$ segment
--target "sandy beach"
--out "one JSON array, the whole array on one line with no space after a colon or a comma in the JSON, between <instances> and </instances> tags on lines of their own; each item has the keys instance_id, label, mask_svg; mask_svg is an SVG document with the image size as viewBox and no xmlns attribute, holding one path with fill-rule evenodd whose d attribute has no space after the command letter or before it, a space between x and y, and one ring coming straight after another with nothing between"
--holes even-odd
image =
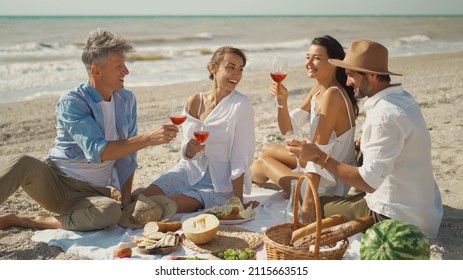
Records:
<instances>
[{"instance_id":1,"label":"sandy beach","mask_svg":"<svg viewBox=\"0 0 463 280\"><path fill-rule=\"evenodd\" d=\"M440 189L444 206L444 216L438 238L431 241L432 259L441 260L463 260L463 254L463 89L463 81L460 74L463 63L463 52L431 55L403 57L390 59L389 69L395 72L403 73L404 77L392 77L393 82L403 82L405 89L413 94L421 106L432 138L432 159L434 174ZM54 106L58 97L4 104L0 104L0 166L16 155L27 154L40 158L46 157L49 148L54 144L55 128ZM170 103L173 97L186 98L195 92L209 87L209 80L204 72L205 81L156 87L132 88L138 99L139 132L143 132L168 122L167 116ZM245 71L238 90L248 95L254 103L257 145L255 156L259 155L260 148L264 143L277 141L279 134L276 121L276 110L272 98L268 93L270 81L267 71ZM11 228L0 231L0 259L16 260L25 259L31 260L46 259L86 259L82 257L63 253L62 249L31 241L33 231L28 229ZM145 186L176 163L179 157L178 152L170 152L161 146L144 149L138 153L139 168L136 173L135 182L136 186ZM308 79L302 66L290 69L285 85L290 89L290 107L293 108L299 104L309 88L313 85L313 81ZM12 212L19 214L50 214L33 201L21 189L0 206L0 214ZM363 106L360 105L361 113L357 121L357 136L364 120Z\"/></svg>"}]
</instances>

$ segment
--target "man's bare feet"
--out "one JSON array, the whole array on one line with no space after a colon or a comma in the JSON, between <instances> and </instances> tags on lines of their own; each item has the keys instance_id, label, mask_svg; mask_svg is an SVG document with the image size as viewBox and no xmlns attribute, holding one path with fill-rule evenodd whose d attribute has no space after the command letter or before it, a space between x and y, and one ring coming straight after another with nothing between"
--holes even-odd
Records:
<instances>
[{"instance_id":1,"label":"man's bare feet","mask_svg":"<svg viewBox=\"0 0 463 280\"><path fill-rule=\"evenodd\" d=\"M54 217L48 216L30 216L18 215L10 213L6 213L8 214L0 215L0 230L4 230L10 227L33 228L40 229L53 229L62 228L62 225L60 221Z\"/></svg>"}]
</instances>

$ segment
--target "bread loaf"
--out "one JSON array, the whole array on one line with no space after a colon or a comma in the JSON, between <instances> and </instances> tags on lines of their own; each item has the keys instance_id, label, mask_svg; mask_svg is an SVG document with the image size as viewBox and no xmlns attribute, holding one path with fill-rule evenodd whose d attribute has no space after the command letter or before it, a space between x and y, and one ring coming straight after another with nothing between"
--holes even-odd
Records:
<instances>
[{"instance_id":1,"label":"bread loaf","mask_svg":"<svg viewBox=\"0 0 463 280\"><path fill-rule=\"evenodd\" d=\"M316 222L307 225L294 231L292 234L292 236L290 244L294 244L294 242L300 239L313 233L315 233L316 229ZM336 214L329 217L322 219L321 223L322 229L338 225L344 222L344 220L343 216L339 214Z\"/></svg>"},{"instance_id":2,"label":"bread loaf","mask_svg":"<svg viewBox=\"0 0 463 280\"><path fill-rule=\"evenodd\" d=\"M144 227L144 234L148 234L152 232L164 232L162 233L170 232L174 232L182 228L182 223L178 222L148 222Z\"/></svg>"},{"instance_id":3,"label":"bread loaf","mask_svg":"<svg viewBox=\"0 0 463 280\"><path fill-rule=\"evenodd\" d=\"M337 225L323 229L320 236L320 246L334 244L343 239L345 239L353 235L364 231L374 224L374 219L370 216L366 216L353 220ZM316 232L299 239L293 243L294 247L298 249L308 249L311 245L315 244Z\"/></svg>"}]
</instances>

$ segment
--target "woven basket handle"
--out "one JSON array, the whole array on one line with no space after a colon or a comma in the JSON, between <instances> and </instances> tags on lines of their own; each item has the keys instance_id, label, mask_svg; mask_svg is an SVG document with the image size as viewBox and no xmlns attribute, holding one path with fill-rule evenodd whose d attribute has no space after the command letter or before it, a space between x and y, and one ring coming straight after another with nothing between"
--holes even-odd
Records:
<instances>
[{"instance_id":1,"label":"woven basket handle","mask_svg":"<svg viewBox=\"0 0 463 280\"><path fill-rule=\"evenodd\" d=\"M312 182L310 178L307 174L303 174L298 180L295 190L294 198L294 203L293 224L299 223L299 207L300 191L304 180L307 180L309 186L312 191L312 195L314 199L315 208L316 224L316 232L315 245L314 243L315 248L314 255L317 260L318 258L320 246L320 240L322 228L321 224L322 216L321 207L317 189Z\"/></svg>"}]
</instances>

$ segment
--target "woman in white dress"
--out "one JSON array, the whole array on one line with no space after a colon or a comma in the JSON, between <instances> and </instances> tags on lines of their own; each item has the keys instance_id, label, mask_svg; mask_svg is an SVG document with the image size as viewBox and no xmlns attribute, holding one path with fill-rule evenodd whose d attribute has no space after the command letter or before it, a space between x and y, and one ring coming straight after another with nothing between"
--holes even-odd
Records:
<instances>
[{"instance_id":1,"label":"woman in white dress","mask_svg":"<svg viewBox=\"0 0 463 280\"><path fill-rule=\"evenodd\" d=\"M354 136L355 132L355 121L358 114L358 105L351 87L346 86L346 77L344 69L335 66L329 63L328 59L332 58L343 59L345 55L342 45L332 37L327 35L313 39L306 55L305 65L308 77L316 79L317 83L308 93L304 101L295 109L290 112L288 106L288 91L284 85L272 82L271 93L276 96L279 104L278 113L278 121L280 132L284 135L290 131L298 131L309 135L309 139L318 145L324 151L340 161L355 164ZM265 144L259 157L252 166L253 181L257 184L263 184L270 179L282 189L288 197L291 187L291 180L299 178L300 173L292 172L297 163L296 158L289 153L284 145L276 144ZM301 166L305 167L304 173L308 173L319 192L339 196L347 196L350 186L337 179L328 172L312 162L300 162ZM302 207L303 218L305 222L313 220L313 212L309 209L312 199L310 192L305 192ZM309 123L309 131L302 131L303 126Z\"/></svg>"},{"instance_id":2,"label":"woman in white dress","mask_svg":"<svg viewBox=\"0 0 463 280\"><path fill-rule=\"evenodd\" d=\"M254 119L254 112L251 102L247 96L235 90L241 79L243 70L246 64L245 54L239 49L227 46L220 48L216 51L207 67L210 73L211 87L208 91L193 94L188 100L186 121L182 124L183 136L181 152L181 158L177 165L154 181L140 193L147 195L165 194L176 202L178 213L194 212L203 208L208 208L218 205L225 205L228 199L236 195L243 203L243 193L250 194L252 181L250 168L254 159L255 142ZM195 140L194 133L201 125L205 125L209 134L204 145ZM257 206L258 201L250 201L242 204L246 207L250 205ZM205 158L196 154L204 152Z\"/></svg>"}]
</instances>

